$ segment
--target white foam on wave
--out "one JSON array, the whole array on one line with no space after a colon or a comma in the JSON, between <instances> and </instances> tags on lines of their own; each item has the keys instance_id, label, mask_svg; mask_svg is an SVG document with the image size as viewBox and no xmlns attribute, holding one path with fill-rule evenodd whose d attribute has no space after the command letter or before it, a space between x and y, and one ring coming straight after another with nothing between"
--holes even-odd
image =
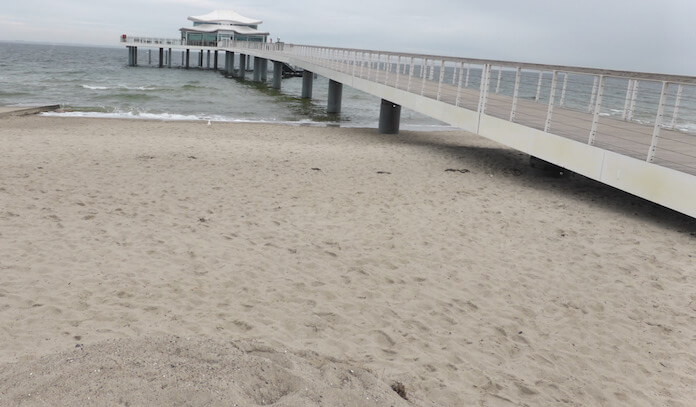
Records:
<instances>
[{"instance_id":1,"label":"white foam on wave","mask_svg":"<svg viewBox=\"0 0 696 407\"><path fill-rule=\"evenodd\" d=\"M315 122L305 119L298 121L283 121L271 119L244 119L213 115L188 115L168 113L150 113L126 112L82 112L77 111L73 112L46 112L41 114L42 116L63 117L98 118L129 119L172 121L199 121L249 123L288 124L289 125L326 125L322 122Z\"/></svg>"},{"instance_id":2,"label":"white foam on wave","mask_svg":"<svg viewBox=\"0 0 696 407\"><path fill-rule=\"evenodd\" d=\"M155 120L164 121L202 121L238 123L276 124L298 126L333 127L354 128L372 128L377 126L377 124L361 123L318 122L308 119L304 119L296 121L291 121L272 119L247 119L237 118L215 115L189 115L169 113L148 113L128 111L129 112L85 112L76 111L72 112L46 112L41 114L42 116L63 117L98 118L125 119ZM461 129L446 125L430 125L404 124L400 127L405 130L430 132L435 131L456 131Z\"/></svg>"},{"instance_id":3,"label":"white foam on wave","mask_svg":"<svg viewBox=\"0 0 696 407\"><path fill-rule=\"evenodd\" d=\"M84 84L81 86L85 89L96 90L110 90L114 89L119 90L137 90L148 91L159 90L155 87L141 86L129 86L125 85L109 86L104 86L88 85Z\"/></svg>"},{"instance_id":4,"label":"white foam on wave","mask_svg":"<svg viewBox=\"0 0 696 407\"><path fill-rule=\"evenodd\" d=\"M101 86L96 86L84 85L83 83L82 87L86 89L95 90L105 90L110 89L112 88Z\"/></svg>"}]
</instances>

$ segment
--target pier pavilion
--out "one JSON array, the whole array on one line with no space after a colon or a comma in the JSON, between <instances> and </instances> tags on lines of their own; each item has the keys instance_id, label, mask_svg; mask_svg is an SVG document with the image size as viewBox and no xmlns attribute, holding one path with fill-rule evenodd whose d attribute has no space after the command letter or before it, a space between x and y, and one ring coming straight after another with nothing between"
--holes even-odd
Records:
<instances>
[{"instance_id":1,"label":"pier pavilion","mask_svg":"<svg viewBox=\"0 0 696 407\"><path fill-rule=\"evenodd\" d=\"M210 13L199 16L189 16L187 19L193 22L193 27L181 27L181 39L187 44L191 45L212 46L216 46L219 41L225 40L259 42L266 42L269 34L270 33L259 30L258 27L263 21L243 16L231 10L217 10Z\"/></svg>"}]
</instances>

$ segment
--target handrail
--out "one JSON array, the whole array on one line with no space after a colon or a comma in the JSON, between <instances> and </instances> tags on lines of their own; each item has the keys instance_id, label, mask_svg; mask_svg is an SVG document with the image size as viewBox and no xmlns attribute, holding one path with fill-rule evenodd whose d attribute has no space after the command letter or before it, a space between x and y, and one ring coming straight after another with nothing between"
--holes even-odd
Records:
<instances>
[{"instance_id":1,"label":"handrail","mask_svg":"<svg viewBox=\"0 0 696 407\"><path fill-rule=\"evenodd\" d=\"M264 58L292 61L303 67L324 67L334 73L340 73L402 90L472 111L512 122L667 167L696 175L696 77L688 76L480 59L284 43L249 42L226 39L206 48L244 53L245 49ZM140 37L125 38L121 41L135 45L144 44L179 43L181 47L199 47L180 40ZM477 133L480 121L473 128Z\"/></svg>"},{"instance_id":2,"label":"handrail","mask_svg":"<svg viewBox=\"0 0 696 407\"><path fill-rule=\"evenodd\" d=\"M434 54L424 54L366 49L349 48L287 43L281 43L288 47L299 47L349 52L359 52L384 55L399 56L409 58L421 58L437 60L445 60L472 64L514 67L520 67L527 70L556 71L570 72L581 74L601 75L609 77L617 77L658 81L665 81L673 83L691 84L696 85L696 76L617 70L574 66L545 64L528 62L459 57ZM142 37L126 37L128 43L134 39L141 43L146 43L160 44L164 43L169 44L199 46L199 44L186 44L185 40ZM225 41L237 48L243 48L248 47L254 49L256 44L268 44L273 46L279 43L266 43L228 40L218 41L217 48L224 48ZM279 50L273 48L267 50Z\"/></svg>"}]
</instances>

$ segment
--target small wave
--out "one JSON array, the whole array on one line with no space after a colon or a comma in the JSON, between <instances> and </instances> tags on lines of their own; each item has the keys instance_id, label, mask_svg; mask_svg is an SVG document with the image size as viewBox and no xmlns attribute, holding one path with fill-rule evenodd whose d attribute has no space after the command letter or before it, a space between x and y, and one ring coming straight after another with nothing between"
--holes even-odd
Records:
<instances>
[{"instance_id":1,"label":"small wave","mask_svg":"<svg viewBox=\"0 0 696 407\"><path fill-rule=\"evenodd\" d=\"M104 86L90 85L82 84L82 88L86 89L95 90L131 90L148 91L152 91L159 90L159 88L146 86L129 86L125 85L109 86Z\"/></svg>"},{"instance_id":2,"label":"small wave","mask_svg":"<svg viewBox=\"0 0 696 407\"><path fill-rule=\"evenodd\" d=\"M308 119L295 120L261 119L246 119L214 115L191 115L168 113L149 113L132 111L124 112L88 111L67 111L63 112L50 112L42 113L42 116L65 117L95 118L130 119L168 121L210 122L229 123L270 124L297 126L328 127L357 128L371 128L376 127L376 123L354 123L320 122ZM428 125L406 124L402 126L403 130L432 132L437 131L457 131L461 129L450 126L444 125Z\"/></svg>"},{"instance_id":3,"label":"small wave","mask_svg":"<svg viewBox=\"0 0 696 407\"><path fill-rule=\"evenodd\" d=\"M112 94L107 94L96 96L96 99L107 100L111 100L136 101L147 101L161 98L159 96L142 93L114 93Z\"/></svg>"},{"instance_id":4,"label":"small wave","mask_svg":"<svg viewBox=\"0 0 696 407\"><path fill-rule=\"evenodd\" d=\"M124 112L75 111L65 111L63 112L50 112L42 113L41 116L66 117L97 118L130 119L152 120L169 121L203 121L237 123L281 124L288 125L307 125L326 126L325 122L318 122L307 119L295 121L287 121L272 119L245 119L214 115L189 115L169 113L149 113L132 111Z\"/></svg>"},{"instance_id":5,"label":"small wave","mask_svg":"<svg viewBox=\"0 0 696 407\"><path fill-rule=\"evenodd\" d=\"M14 97L15 96L23 96L28 95L31 93L23 92L8 92L0 91L0 96Z\"/></svg>"}]
</instances>

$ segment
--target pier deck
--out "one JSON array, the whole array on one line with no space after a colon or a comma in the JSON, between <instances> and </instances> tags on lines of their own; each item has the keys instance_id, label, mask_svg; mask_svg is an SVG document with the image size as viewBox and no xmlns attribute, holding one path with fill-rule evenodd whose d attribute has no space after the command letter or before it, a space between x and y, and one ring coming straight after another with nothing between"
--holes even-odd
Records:
<instances>
[{"instance_id":1,"label":"pier deck","mask_svg":"<svg viewBox=\"0 0 696 407\"><path fill-rule=\"evenodd\" d=\"M233 53L290 64L340 84L349 86L498 142L543 160L692 216L696 216L696 81L693 77L521 63L300 45L252 43L223 41L216 47L201 47L176 44L177 40L135 39L125 41L128 47L172 47ZM303 94L311 97L311 76L306 76ZM529 84L529 75L538 75L538 83ZM330 94L329 106L337 104Z\"/></svg>"}]
</instances>

